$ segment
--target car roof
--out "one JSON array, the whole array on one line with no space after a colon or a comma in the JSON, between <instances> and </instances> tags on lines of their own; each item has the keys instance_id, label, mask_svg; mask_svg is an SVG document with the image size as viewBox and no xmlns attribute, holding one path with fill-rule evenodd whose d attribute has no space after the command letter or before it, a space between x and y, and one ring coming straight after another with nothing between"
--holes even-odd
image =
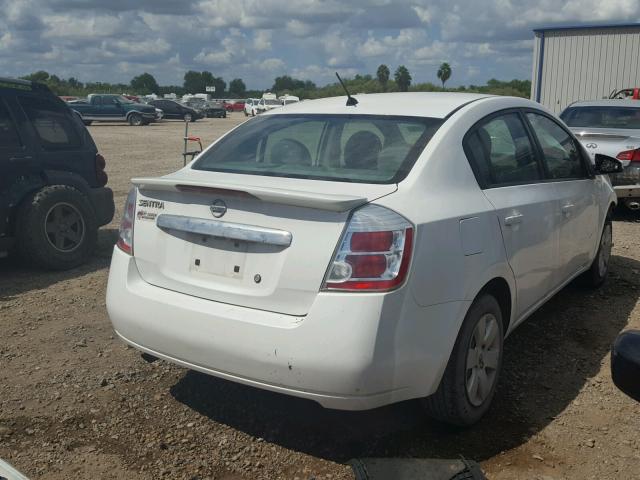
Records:
<instances>
[{"instance_id":1,"label":"car roof","mask_svg":"<svg viewBox=\"0 0 640 480\"><path fill-rule=\"evenodd\" d=\"M640 100L616 99L602 99L604 100L584 101L578 101L571 104L566 108L581 107L610 107L614 106L621 107L633 107L640 108Z\"/></svg>"},{"instance_id":2,"label":"car roof","mask_svg":"<svg viewBox=\"0 0 640 480\"><path fill-rule=\"evenodd\" d=\"M392 93L366 94L352 94L359 101L356 106L346 106L347 96L326 98L289 104L280 108L265 113L269 115L290 114L353 114L378 115L416 116L438 118L443 118L470 102L491 97L490 95L463 93L433 92L396 92Z\"/></svg>"}]
</instances>

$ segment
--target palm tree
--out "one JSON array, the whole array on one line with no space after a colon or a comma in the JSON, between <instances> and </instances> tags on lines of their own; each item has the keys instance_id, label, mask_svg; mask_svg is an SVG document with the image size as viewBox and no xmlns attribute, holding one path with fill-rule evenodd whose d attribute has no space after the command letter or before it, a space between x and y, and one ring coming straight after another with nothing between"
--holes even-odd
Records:
<instances>
[{"instance_id":1,"label":"palm tree","mask_svg":"<svg viewBox=\"0 0 640 480\"><path fill-rule=\"evenodd\" d=\"M400 91L404 92L408 91L408 89L411 83L412 78L407 68L403 64L397 68L394 75L396 83Z\"/></svg>"},{"instance_id":2,"label":"palm tree","mask_svg":"<svg viewBox=\"0 0 640 480\"><path fill-rule=\"evenodd\" d=\"M378 81L381 85L382 86L384 91L386 91L388 82L390 75L390 71L388 67L384 64L382 64L378 67L376 75L378 80Z\"/></svg>"},{"instance_id":3,"label":"palm tree","mask_svg":"<svg viewBox=\"0 0 640 480\"><path fill-rule=\"evenodd\" d=\"M437 72L437 77L441 80L443 89L444 89L445 83L451 76L452 72L452 70L449 64L445 62L443 63L442 63Z\"/></svg>"}]
</instances>

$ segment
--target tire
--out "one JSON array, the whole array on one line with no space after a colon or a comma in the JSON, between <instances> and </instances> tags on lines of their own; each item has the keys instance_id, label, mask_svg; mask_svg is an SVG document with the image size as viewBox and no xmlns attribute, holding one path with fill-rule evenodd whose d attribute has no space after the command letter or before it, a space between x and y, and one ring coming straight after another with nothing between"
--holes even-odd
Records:
<instances>
[{"instance_id":1,"label":"tire","mask_svg":"<svg viewBox=\"0 0 640 480\"><path fill-rule=\"evenodd\" d=\"M84 125L86 126L90 126L92 123L92 121L88 120L83 120Z\"/></svg>"},{"instance_id":2,"label":"tire","mask_svg":"<svg viewBox=\"0 0 640 480\"><path fill-rule=\"evenodd\" d=\"M610 209L607 215L603 228L597 253L589 269L579 277L580 283L584 287L592 289L600 287L606 280L608 273L610 261L611 249L613 244L612 229L612 213Z\"/></svg>"},{"instance_id":3,"label":"tire","mask_svg":"<svg viewBox=\"0 0 640 480\"><path fill-rule=\"evenodd\" d=\"M39 267L55 270L65 270L73 268L85 262L93 252L96 245L98 228L93 208L88 198L77 189L64 185L54 185L45 187L34 193L23 202L18 210L16 235L20 254L27 261Z\"/></svg>"},{"instance_id":4,"label":"tire","mask_svg":"<svg viewBox=\"0 0 640 480\"><path fill-rule=\"evenodd\" d=\"M465 427L477 423L488 411L494 396L502 366L504 332L501 307L493 295L483 294L474 301L466 315L439 386L436 392L423 400L423 404L430 416L439 421L452 425ZM476 342L476 338L483 338L483 342Z\"/></svg>"},{"instance_id":5,"label":"tire","mask_svg":"<svg viewBox=\"0 0 640 480\"><path fill-rule=\"evenodd\" d=\"M136 113L131 113L133 114L130 114L127 120L128 120L129 125L134 126L142 126L144 123L142 116Z\"/></svg>"},{"instance_id":6,"label":"tire","mask_svg":"<svg viewBox=\"0 0 640 480\"><path fill-rule=\"evenodd\" d=\"M188 113L184 114L183 118L185 122L189 122L193 121L192 115Z\"/></svg>"}]
</instances>

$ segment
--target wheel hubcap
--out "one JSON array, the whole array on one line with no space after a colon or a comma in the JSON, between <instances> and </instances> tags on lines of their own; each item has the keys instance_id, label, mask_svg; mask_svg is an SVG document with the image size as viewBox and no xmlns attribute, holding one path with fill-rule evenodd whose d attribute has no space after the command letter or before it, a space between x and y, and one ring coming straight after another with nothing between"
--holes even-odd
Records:
<instances>
[{"instance_id":1,"label":"wheel hubcap","mask_svg":"<svg viewBox=\"0 0 640 480\"><path fill-rule=\"evenodd\" d=\"M73 251L78 248L84 239L85 231L85 227L83 218L79 211L72 205L67 203L58 203L51 208L45 217L45 235L49 243L55 250L67 253Z\"/></svg>"},{"instance_id":2,"label":"wheel hubcap","mask_svg":"<svg viewBox=\"0 0 640 480\"><path fill-rule=\"evenodd\" d=\"M605 276L608 270L608 266L610 258L612 246L612 229L611 225L606 225L602 235L601 240L600 249L598 257L598 272L601 277Z\"/></svg>"},{"instance_id":3,"label":"wheel hubcap","mask_svg":"<svg viewBox=\"0 0 640 480\"><path fill-rule=\"evenodd\" d=\"M501 347L498 321L494 315L489 313L482 316L476 325L469 344L466 362L466 390L469 401L475 406L481 406L490 394L496 379Z\"/></svg>"}]
</instances>

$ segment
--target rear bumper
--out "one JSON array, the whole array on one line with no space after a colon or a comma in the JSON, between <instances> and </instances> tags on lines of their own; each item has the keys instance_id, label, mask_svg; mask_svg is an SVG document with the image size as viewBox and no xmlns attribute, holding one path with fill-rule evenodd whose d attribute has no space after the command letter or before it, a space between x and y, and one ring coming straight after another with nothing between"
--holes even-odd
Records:
<instances>
[{"instance_id":1,"label":"rear bumper","mask_svg":"<svg viewBox=\"0 0 640 480\"><path fill-rule=\"evenodd\" d=\"M89 190L89 197L96 213L96 218L98 226L102 226L111 222L114 216L115 208L112 190L106 186L101 188L93 188Z\"/></svg>"},{"instance_id":2,"label":"rear bumper","mask_svg":"<svg viewBox=\"0 0 640 480\"><path fill-rule=\"evenodd\" d=\"M640 184L635 185L618 185L613 187L615 191L618 198L621 199L640 198Z\"/></svg>"},{"instance_id":3,"label":"rear bumper","mask_svg":"<svg viewBox=\"0 0 640 480\"><path fill-rule=\"evenodd\" d=\"M467 306L467 302L455 302L419 308L406 288L389 294L356 294L320 293L306 317L297 317L224 304L182 294L153 286L142 280L132 258L115 248L110 271L107 292L107 308L115 330L123 340L138 349L188 368L244 384L313 400L328 408L362 410L433 393L438 386Z\"/></svg>"}]
</instances>

